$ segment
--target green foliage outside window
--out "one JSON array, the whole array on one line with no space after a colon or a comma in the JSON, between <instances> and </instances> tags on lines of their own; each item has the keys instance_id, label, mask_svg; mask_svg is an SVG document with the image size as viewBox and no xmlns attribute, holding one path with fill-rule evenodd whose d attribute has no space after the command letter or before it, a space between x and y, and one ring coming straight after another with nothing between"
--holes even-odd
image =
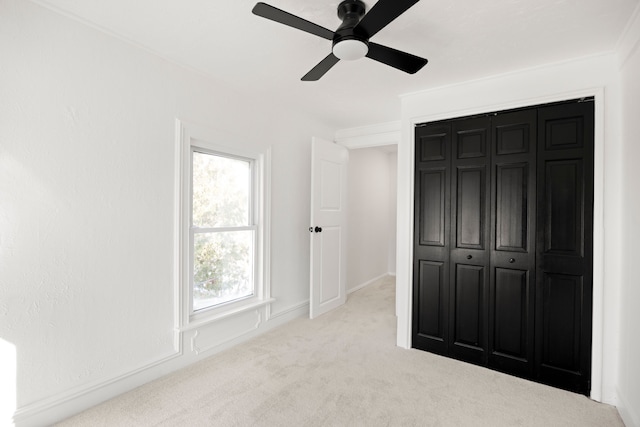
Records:
<instances>
[{"instance_id":1,"label":"green foliage outside window","mask_svg":"<svg viewBox=\"0 0 640 427\"><path fill-rule=\"evenodd\" d=\"M253 244L255 229L234 229L234 227L246 227L250 225L251 187L251 162L244 160L224 157L217 155L193 152L192 218L195 229L193 246L194 278L193 300L195 310L251 295L252 289Z\"/></svg>"}]
</instances>

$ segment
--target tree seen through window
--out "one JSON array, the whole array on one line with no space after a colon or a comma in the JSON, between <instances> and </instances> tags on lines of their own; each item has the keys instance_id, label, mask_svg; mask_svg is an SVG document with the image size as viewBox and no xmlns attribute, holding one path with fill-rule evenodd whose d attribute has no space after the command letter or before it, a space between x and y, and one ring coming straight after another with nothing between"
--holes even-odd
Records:
<instances>
[{"instance_id":1,"label":"tree seen through window","mask_svg":"<svg viewBox=\"0 0 640 427\"><path fill-rule=\"evenodd\" d=\"M252 161L243 159L232 158L214 154L193 151L192 188L193 311L253 295L253 276L255 229L252 216Z\"/></svg>"}]
</instances>

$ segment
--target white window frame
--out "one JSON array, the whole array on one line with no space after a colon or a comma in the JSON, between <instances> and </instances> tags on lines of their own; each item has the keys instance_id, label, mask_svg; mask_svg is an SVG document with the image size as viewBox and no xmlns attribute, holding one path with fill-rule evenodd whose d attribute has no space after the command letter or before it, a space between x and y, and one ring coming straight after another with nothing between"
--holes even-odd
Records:
<instances>
[{"instance_id":1,"label":"white window frame","mask_svg":"<svg viewBox=\"0 0 640 427\"><path fill-rule=\"evenodd\" d=\"M269 251L270 223L270 148L262 151L251 149L251 145L241 142L234 138L204 127L176 120L176 157L177 161L176 186L176 255L177 259L176 278L176 325L179 330L188 330L252 309L267 305L273 301L270 295L270 255ZM192 156L194 151L251 162L252 176L252 188L249 225L245 227L232 227L232 229L255 229L253 271L253 295L201 309L193 312L193 237L196 231L192 224Z\"/></svg>"}]
</instances>

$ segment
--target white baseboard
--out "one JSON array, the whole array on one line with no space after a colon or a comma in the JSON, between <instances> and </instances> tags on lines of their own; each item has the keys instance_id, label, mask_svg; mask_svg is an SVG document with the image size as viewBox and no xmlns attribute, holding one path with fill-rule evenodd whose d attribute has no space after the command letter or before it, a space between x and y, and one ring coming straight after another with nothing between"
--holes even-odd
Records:
<instances>
[{"instance_id":1,"label":"white baseboard","mask_svg":"<svg viewBox=\"0 0 640 427\"><path fill-rule=\"evenodd\" d=\"M356 291L361 289L379 280L390 275L389 273L385 273L381 275L361 284L347 290L347 294L349 294Z\"/></svg>"},{"instance_id":2,"label":"white baseboard","mask_svg":"<svg viewBox=\"0 0 640 427\"><path fill-rule=\"evenodd\" d=\"M631 406L625 396L617 389L617 397L618 403L617 408L620 415L626 427L640 427L640 413L638 413L640 408L634 407Z\"/></svg>"},{"instance_id":3,"label":"white baseboard","mask_svg":"<svg viewBox=\"0 0 640 427\"><path fill-rule=\"evenodd\" d=\"M17 409L13 418L14 426L23 427L49 425L54 422L64 419L81 411L162 376L154 373L162 366L170 365L175 360L181 356L182 352L177 352L143 365L131 370L117 374L109 378L104 378L79 387L75 387L57 395L42 399Z\"/></svg>"},{"instance_id":4,"label":"white baseboard","mask_svg":"<svg viewBox=\"0 0 640 427\"><path fill-rule=\"evenodd\" d=\"M309 313L309 308L310 300L306 300L306 301L288 308L276 313L272 313L269 319L279 318L279 317L291 315L293 313L298 313L301 311L303 312L294 316L299 317Z\"/></svg>"},{"instance_id":5,"label":"white baseboard","mask_svg":"<svg viewBox=\"0 0 640 427\"><path fill-rule=\"evenodd\" d=\"M17 409L13 416L13 424L17 427L47 426L72 416L133 389L223 351L282 325L296 318L308 315L308 300L271 316L269 320L261 323L260 327L247 333L243 334L214 347L199 355L190 351L188 341L184 339L176 340L181 348L170 354L136 368L71 389L59 394L28 404ZM191 332L182 332L184 337Z\"/></svg>"}]
</instances>

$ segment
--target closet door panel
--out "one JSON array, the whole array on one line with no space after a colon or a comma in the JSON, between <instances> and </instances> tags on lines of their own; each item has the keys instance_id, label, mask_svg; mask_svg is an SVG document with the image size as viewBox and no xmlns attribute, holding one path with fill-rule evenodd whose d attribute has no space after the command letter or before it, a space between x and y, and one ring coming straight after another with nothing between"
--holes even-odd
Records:
<instances>
[{"instance_id":1,"label":"closet door panel","mask_svg":"<svg viewBox=\"0 0 640 427\"><path fill-rule=\"evenodd\" d=\"M494 117L492 129L493 156L492 161L492 185L491 280L489 290L489 352L488 359L490 367L524 377L530 377L533 373L534 339L534 288L531 283L535 276L536 152L535 148L537 115L535 109L501 114Z\"/></svg>"},{"instance_id":2,"label":"closet door panel","mask_svg":"<svg viewBox=\"0 0 640 427\"><path fill-rule=\"evenodd\" d=\"M593 250L593 144L594 140L593 115L593 102L576 103L543 107L539 109L538 174L539 185L538 208L536 306L536 377L541 382L589 395L591 370L591 348L593 280L592 274Z\"/></svg>"},{"instance_id":3,"label":"closet door panel","mask_svg":"<svg viewBox=\"0 0 640 427\"><path fill-rule=\"evenodd\" d=\"M503 268L495 268L495 282L493 287L491 304L493 309L492 335L491 339L492 343L490 359L491 366L499 370L526 377L530 375L532 366L531 356L533 352L532 343L533 335L531 318L532 314L532 288L530 284L530 275L528 271Z\"/></svg>"},{"instance_id":4,"label":"closet door panel","mask_svg":"<svg viewBox=\"0 0 640 427\"><path fill-rule=\"evenodd\" d=\"M503 269L496 269L495 301L496 313L496 327L494 331L494 352L521 360L526 358L526 334L528 306L528 276L527 271Z\"/></svg>"},{"instance_id":5,"label":"closet door panel","mask_svg":"<svg viewBox=\"0 0 640 427\"><path fill-rule=\"evenodd\" d=\"M450 138L450 130L448 125L430 125L418 129L416 133L416 159L421 163L439 161L446 161L448 157Z\"/></svg>"},{"instance_id":6,"label":"closet door panel","mask_svg":"<svg viewBox=\"0 0 640 427\"><path fill-rule=\"evenodd\" d=\"M543 305L542 309L543 315L542 321L543 325L542 357L540 363L546 368L557 371L557 374L562 374L568 371L575 375L580 373L580 359L581 319L584 309L582 300L583 286L582 278L578 276L551 274L545 274L543 280Z\"/></svg>"},{"instance_id":7,"label":"closet door panel","mask_svg":"<svg viewBox=\"0 0 640 427\"><path fill-rule=\"evenodd\" d=\"M456 159L486 158L488 153L487 148L487 130L488 122L486 118L481 118L477 119L465 119L454 124L454 128L456 143Z\"/></svg>"},{"instance_id":8,"label":"closet door panel","mask_svg":"<svg viewBox=\"0 0 640 427\"><path fill-rule=\"evenodd\" d=\"M416 128L415 134L416 140L415 186L416 194L414 214L415 218L413 298L413 346L422 349L441 354L447 354L449 338L449 281L450 269L449 265L450 239L450 171L451 135L450 124L433 124Z\"/></svg>"},{"instance_id":9,"label":"closet door panel","mask_svg":"<svg viewBox=\"0 0 640 427\"><path fill-rule=\"evenodd\" d=\"M445 316L447 312L445 304L446 300L445 296L448 291L448 285L444 280L445 275L443 269L444 263L440 262L426 261L421 261L419 265L419 283L418 304L421 309L418 315L418 329L424 337L438 341L444 342L444 328L446 320Z\"/></svg>"},{"instance_id":10,"label":"closet door panel","mask_svg":"<svg viewBox=\"0 0 640 427\"><path fill-rule=\"evenodd\" d=\"M456 248L478 249L482 250L485 249L485 229L486 193L485 189L487 184L486 173L486 165L474 166L460 167L457 169L456 228Z\"/></svg>"},{"instance_id":11,"label":"closet door panel","mask_svg":"<svg viewBox=\"0 0 640 427\"><path fill-rule=\"evenodd\" d=\"M487 334L487 307L489 272L489 231L490 213L489 208L490 180L489 137L491 117L470 118L452 121L452 145L454 152L452 157L451 210L452 220L450 262L450 307L449 321L450 327L450 356L478 364L486 364Z\"/></svg>"},{"instance_id":12,"label":"closet door panel","mask_svg":"<svg viewBox=\"0 0 640 427\"><path fill-rule=\"evenodd\" d=\"M503 120L504 116L494 122L495 154L498 156L517 154L528 154L531 150L531 142L536 140L532 136L531 131L533 112L529 111L524 112L506 113L510 116L508 120Z\"/></svg>"},{"instance_id":13,"label":"closet door panel","mask_svg":"<svg viewBox=\"0 0 640 427\"><path fill-rule=\"evenodd\" d=\"M508 251L527 252L528 226L529 180L529 163L513 163L496 165L496 236L496 251Z\"/></svg>"},{"instance_id":14,"label":"closet door panel","mask_svg":"<svg viewBox=\"0 0 640 427\"><path fill-rule=\"evenodd\" d=\"M582 258L584 251L583 232L584 224L582 212L583 180L582 159L571 159L569 160L551 160L545 162L545 197L544 201L546 205L545 222L547 229L544 233L544 253L550 255L556 255L569 257Z\"/></svg>"},{"instance_id":15,"label":"closet door panel","mask_svg":"<svg viewBox=\"0 0 640 427\"><path fill-rule=\"evenodd\" d=\"M418 224L419 228L419 244L422 246L431 246L444 247L445 243L445 219L446 171L444 168L420 170L419 174L420 188L419 220Z\"/></svg>"},{"instance_id":16,"label":"closet door panel","mask_svg":"<svg viewBox=\"0 0 640 427\"><path fill-rule=\"evenodd\" d=\"M451 356L475 363L483 363L486 345L485 330L485 322L483 318L486 314L485 289L485 267L476 265L456 264L452 299L454 308L452 312L451 322L453 331L452 344L450 350Z\"/></svg>"}]
</instances>

